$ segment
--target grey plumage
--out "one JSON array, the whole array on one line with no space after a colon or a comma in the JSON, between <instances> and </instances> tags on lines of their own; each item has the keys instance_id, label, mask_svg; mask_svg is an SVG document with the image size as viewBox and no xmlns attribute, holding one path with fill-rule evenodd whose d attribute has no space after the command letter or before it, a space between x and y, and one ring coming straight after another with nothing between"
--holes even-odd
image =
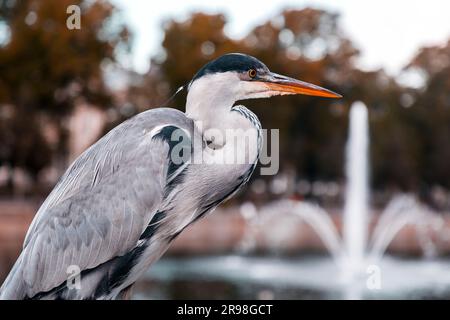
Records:
<instances>
[{"instance_id":1,"label":"grey plumage","mask_svg":"<svg viewBox=\"0 0 450 320\"><path fill-rule=\"evenodd\" d=\"M114 129L87 150L72 164L39 210L27 234L22 253L2 288L1 297L11 299L34 298L111 298L133 283L124 283L115 288L109 288L96 297L95 290L106 273L112 273L120 257L136 248L140 237L157 212L165 211L168 215L157 222L163 230L164 238L151 239L150 252L164 252L170 240L199 215L210 211L224 200L223 196L236 189L242 182L226 183L214 190L208 182L214 175L215 165L206 166L194 164L185 168L184 176L194 176L198 184L194 189L181 181L171 193L165 195L169 180L173 182L174 176L167 177L169 163L167 142L150 136L153 129L162 124L180 128L201 140L200 133L194 129L193 121L180 112L173 109L160 108L144 112L126 121ZM79 266L81 270L93 269L82 282L82 289L76 292L69 292L64 283L69 275L65 271L71 265ZM188 199L180 202L174 199L181 194L189 194ZM243 165L242 171L247 172L250 165ZM51 290L62 286L57 292ZM150 263L146 261L144 269ZM235 180L231 175L228 179Z\"/></svg>"},{"instance_id":2,"label":"grey plumage","mask_svg":"<svg viewBox=\"0 0 450 320\"><path fill-rule=\"evenodd\" d=\"M256 115L243 106L233 106L237 100L268 97L281 94L311 93L332 97L337 95L328 90L269 72L267 67L255 58L240 54L227 54L209 63L196 74L189 86L185 114L174 109L160 108L144 112L120 124L88 149L70 166L38 211L27 233L21 254L0 289L0 299L110 299L123 297L143 272L166 251L171 241L189 225L205 215L234 194L248 181L257 163L262 144L261 125ZM80 287L68 285L72 275L67 272L75 266L80 272ZM241 154L245 161L226 161ZM237 130L235 136L227 137L228 129ZM174 157L177 152L182 156Z\"/></svg>"},{"instance_id":3,"label":"grey plumage","mask_svg":"<svg viewBox=\"0 0 450 320\"><path fill-rule=\"evenodd\" d=\"M149 132L164 121L186 128L192 127L192 123L180 112L170 109L157 109L142 113L118 126L79 157L67 171L39 210L27 234L17 270L13 275L22 279L12 288L6 288L7 283L16 280L8 278L2 290L2 296L15 298L32 297L40 292L48 291L64 282L67 277L66 270L69 265L78 265L81 270L93 268L117 256L122 255L136 245L137 240L161 202L167 165L167 146L160 141L152 141Z\"/></svg>"}]
</instances>

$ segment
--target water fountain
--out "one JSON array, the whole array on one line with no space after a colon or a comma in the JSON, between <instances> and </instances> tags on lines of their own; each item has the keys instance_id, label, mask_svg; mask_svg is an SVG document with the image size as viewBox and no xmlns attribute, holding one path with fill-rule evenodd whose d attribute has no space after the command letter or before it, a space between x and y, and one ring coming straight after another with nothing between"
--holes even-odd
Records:
<instances>
[{"instance_id":1,"label":"water fountain","mask_svg":"<svg viewBox=\"0 0 450 320\"><path fill-rule=\"evenodd\" d=\"M290 212L299 216L314 229L338 265L350 276L355 276L359 273L364 272L368 262L375 263L380 259L390 243L398 232L406 225L422 222L428 210L419 204L412 196L404 195L395 197L388 205L380 216L377 224L374 229L373 235L370 240L368 227L370 218L368 204L369 198L368 167L369 159L368 155L369 149L368 114L367 107L361 102L356 102L351 106L350 115L349 135L346 150L346 168L345 168L347 184L343 214L342 240L329 216L324 210L313 204L306 202L279 201L261 210L260 216L269 215L273 212Z\"/></svg>"},{"instance_id":2,"label":"water fountain","mask_svg":"<svg viewBox=\"0 0 450 320\"><path fill-rule=\"evenodd\" d=\"M346 153L346 173L348 185L347 184L343 221L343 240L345 253L347 256L347 268L351 268L357 270L362 265L366 250L368 227L368 124L368 116L366 106L359 101L352 106L350 113L350 118L349 135Z\"/></svg>"},{"instance_id":3,"label":"water fountain","mask_svg":"<svg viewBox=\"0 0 450 320\"><path fill-rule=\"evenodd\" d=\"M250 227L241 244L241 249L250 250L255 243L255 227L267 220L275 217L294 215L310 226L319 237L332 257L306 258L284 260L272 257L252 257L241 255L196 258L170 264L166 261L156 265L156 270L149 271L153 276L157 275L166 281L175 275L184 279L210 278L238 284L255 283L266 284L271 283L275 286L299 287L321 292L320 298L345 298L343 299L417 297L425 295L432 289L434 295L446 296L450 295L450 264L446 261L422 260L403 260L385 257L384 253L393 239L406 225L425 226L439 218L409 195L395 196L379 216L370 236L368 227L372 217L369 212L368 161L369 136L368 131L368 112L366 106L359 101L351 106L349 134L346 152L346 169L347 185L343 214L342 238L339 234L329 214L317 205L303 201L283 200L268 204L258 210L250 203L242 205L241 210ZM424 241L428 244L427 252L433 252L432 241ZM287 296L293 298L302 296Z\"/></svg>"}]
</instances>

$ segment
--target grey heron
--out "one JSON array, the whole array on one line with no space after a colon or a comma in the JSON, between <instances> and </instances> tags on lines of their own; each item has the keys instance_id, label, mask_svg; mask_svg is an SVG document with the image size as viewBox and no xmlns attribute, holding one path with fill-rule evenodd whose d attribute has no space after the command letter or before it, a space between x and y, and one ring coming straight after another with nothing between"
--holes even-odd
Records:
<instances>
[{"instance_id":1,"label":"grey heron","mask_svg":"<svg viewBox=\"0 0 450 320\"><path fill-rule=\"evenodd\" d=\"M326 89L272 72L260 61L249 55L230 53L222 56L208 63L195 74L188 86L185 113L172 108L156 108L141 113L118 125L79 156L67 170L39 209L27 232L21 253L0 290L0 299L113 299L123 297L140 276L166 251L171 241L193 222L204 216L233 195L248 181L257 163L262 142L261 125L255 114L243 106L234 104L239 100L270 97L275 95L300 94L336 98L341 96ZM211 133L211 129L221 132L230 129L249 130L256 143L248 148L236 150L247 155L245 163L222 163L217 154L233 152L243 135L229 141L222 135ZM80 272L80 286L74 288L67 284L69 266L76 266ZM177 140L190 147L179 162L173 159L173 150L179 146ZM199 154L204 161L199 162L191 161ZM183 139L173 139L177 131ZM193 143L197 138L201 143Z\"/></svg>"}]
</instances>

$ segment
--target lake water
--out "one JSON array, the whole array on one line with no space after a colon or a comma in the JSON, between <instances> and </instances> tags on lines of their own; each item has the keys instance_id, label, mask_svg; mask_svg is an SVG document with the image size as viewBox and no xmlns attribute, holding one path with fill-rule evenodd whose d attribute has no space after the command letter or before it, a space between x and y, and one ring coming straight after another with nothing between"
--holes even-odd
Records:
<instances>
[{"instance_id":1,"label":"lake water","mask_svg":"<svg viewBox=\"0 0 450 320\"><path fill-rule=\"evenodd\" d=\"M368 289L366 278L371 275L362 275L361 279L349 281L342 278L341 273L330 258L326 256L313 256L293 258L261 257L249 257L237 255L228 255L224 256L211 256L191 258L164 258L155 264L147 273L144 279L136 285L133 299L450 299L450 259L430 260L402 259L390 257L385 258L380 265L380 288Z\"/></svg>"}]
</instances>

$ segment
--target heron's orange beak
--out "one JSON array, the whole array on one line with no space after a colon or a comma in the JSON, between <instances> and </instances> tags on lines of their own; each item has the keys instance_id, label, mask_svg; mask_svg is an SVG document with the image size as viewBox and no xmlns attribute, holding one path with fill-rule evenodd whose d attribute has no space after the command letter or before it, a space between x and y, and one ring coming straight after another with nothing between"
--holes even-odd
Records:
<instances>
[{"instance_id":1,"label":"heron's orange beak","mask_svg":"<svg viewBox=\"0 0 450 320\"><path fill-rule=\"evenodd\" d=\"M257 80L262 81L271 91L277 92L280 94L298 94L314 96L318 96L330 98L342 98L342 95L336 93L330 90L321 87L316 85L305 82L292 78L281 75L275 73L271 73L270 75L263 78Z\"/></svg>"}]
</instances>

